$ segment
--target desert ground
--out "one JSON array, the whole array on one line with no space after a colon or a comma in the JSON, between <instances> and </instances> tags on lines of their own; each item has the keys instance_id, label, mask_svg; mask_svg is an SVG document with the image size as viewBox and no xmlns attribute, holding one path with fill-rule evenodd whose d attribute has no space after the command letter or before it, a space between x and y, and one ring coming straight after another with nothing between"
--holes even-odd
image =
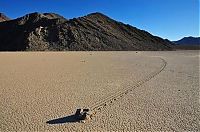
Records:
<instances>
[{"instance_id":1,"label":"desert ground","mask_svg":"<svg viewBox=\"0 0 200 132\"><path fill-rule=\"evenodd\" d=\"M0 131L94 131L187 131L200 131L199 84L199 51L151 51L147 52L137 51L118 52L113 52L0 52ZM98 110L95 116L89 121L82 123L71 118L75 112L77 108L97 108Z\"/></svg>"}]
</instances>

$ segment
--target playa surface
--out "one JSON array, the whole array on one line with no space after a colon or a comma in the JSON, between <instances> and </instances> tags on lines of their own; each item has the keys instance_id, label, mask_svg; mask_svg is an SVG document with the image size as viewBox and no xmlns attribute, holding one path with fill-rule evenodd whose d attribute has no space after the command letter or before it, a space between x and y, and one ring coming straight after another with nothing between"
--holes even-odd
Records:
<instances>
[{"instance_id":1,"label":"playa surface","mask_svg":"<svg viewBox=\"0 0 200 132\"><path fill-rule=\"evenodd\" d=\"M199 86L199 51L180 51L138 52L129 51L125 52L11 52L0 52L0 59L0 131L42 131L46 130L53 131L130 131L136 130L147 131L200 131ZM85 123L80 123L72 118L77 108L90 108L103 101L105 103L91 120ZM113 96L112 101L108 98ZM117 94L120 90L122 94Z\"/></svg>"}]
</instances>

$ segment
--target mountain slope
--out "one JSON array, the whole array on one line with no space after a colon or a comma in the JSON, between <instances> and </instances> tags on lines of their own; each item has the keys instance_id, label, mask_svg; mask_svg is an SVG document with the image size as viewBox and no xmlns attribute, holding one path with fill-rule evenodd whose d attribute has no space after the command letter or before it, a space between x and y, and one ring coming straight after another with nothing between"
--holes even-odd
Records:
<instances>
[{"instance_id":1,"label":"mountain slope","mask_svg":"<svg viewBox=\"0 0 200 132\"><path fill-rule=\"evenodd\" d=\"M200 45L200 37L185 37L181 39L182 40L174 41L175 44L182 45Z\"/></svg>"},{"instance_id":2,"label":"mountain slope","mask_svg":"<svg viewBox=\"0 0 200 132\"><path fill-rule=\"evenodd\" d=\"M0 22L11 20L9 18L2 13L0 13Z\"/></svg>"},{"instance_id":3,"label":"mountain slope","mask_svg":"<svg viewBox=\"0 0 200 132\"><path fill-rule=\"evenodd\" d=\"M38 13L32 13L20 18L13 20L0 23L0 50L3 51L53 51L76 50L104 50L167 50L172 50L172 43L155 36L153 36L147 32L125 24L116 21L100 13L93 13L86 16L72 19L68 20L61 16L53 13L46 13L42 14Z\"/></svg>"}]
</instances>

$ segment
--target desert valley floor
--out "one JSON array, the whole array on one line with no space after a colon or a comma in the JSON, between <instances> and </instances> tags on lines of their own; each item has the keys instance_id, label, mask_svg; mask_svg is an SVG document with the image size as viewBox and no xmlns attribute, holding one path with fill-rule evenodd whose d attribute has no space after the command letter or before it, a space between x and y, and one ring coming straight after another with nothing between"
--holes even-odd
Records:
<instances>
[{"instance_id":1,"label":"desert valley floor","mask_svg":"<svg viewBox=\"0 0 200 132\"><path fill-rule=\"evenodd\" d=\"M46 130L53 131L131 131L135 130L148 131L200 131L199 84L199 51L163 51L151 52L132 51L128 52L0 52L0 131L42 131ZM85 123L80 123L70 118L78 108L89 108L97 106L99 102L104 104L99 109L95 116L89 121Z\"/></svg>"}]
</instances>

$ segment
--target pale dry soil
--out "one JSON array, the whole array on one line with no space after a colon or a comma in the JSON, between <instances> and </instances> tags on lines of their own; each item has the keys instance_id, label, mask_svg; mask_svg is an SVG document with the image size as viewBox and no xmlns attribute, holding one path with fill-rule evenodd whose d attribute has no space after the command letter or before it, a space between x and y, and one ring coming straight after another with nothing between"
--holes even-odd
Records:
<instances>
[{"instance_id":1,"label":"pale dry soil","mask_svg":"<svg viewBox=\"0 0 200 132\"><path fill-rule=\"evenodd\" d=\"M43 131L47 130L52 131L132 131L136 130L147 131L200 131L199 86L199 51L166 51L162 52L70 52L0 52L0 131ZM46 123L51 120L69 116L73 114L77 108L81 108L85 107L89 108L94 104L128 87L132 87L134 89L123 96L118 98L105 106L89 121L85 123L74 122L70 120L66 120L52 124ZM139 81L143 80L159 70L164 63L160 58L164 59L167 63L166 67L157 75L140 86L136 87Z\"/></svg>"}]
</instances>

